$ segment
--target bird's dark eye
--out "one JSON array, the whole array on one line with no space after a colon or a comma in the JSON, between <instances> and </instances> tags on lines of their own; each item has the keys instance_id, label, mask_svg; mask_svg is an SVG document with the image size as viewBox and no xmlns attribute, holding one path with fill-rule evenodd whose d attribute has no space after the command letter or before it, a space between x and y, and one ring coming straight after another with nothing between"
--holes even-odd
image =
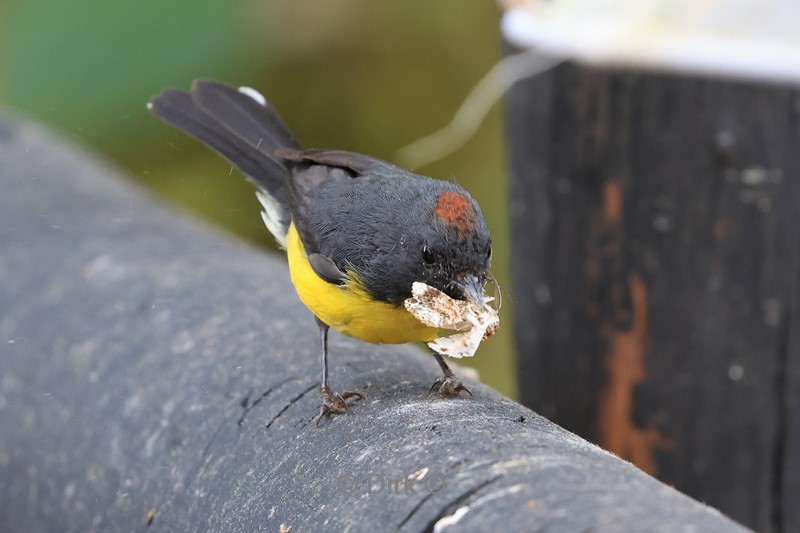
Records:
<instances>
[{"instance_id":1,"label":"bird's dark eye","mask_svg":"<svg viewBox=\"0 0 800 533\"><path fill-rule=\"evenodd\" d=\"M490 245L487 249L486 255L487 259L491 259L492 253L492 249Z\"/></svg>"},{"instance_id":2,"label":"bird's dark eye","mask_svg":"<svg viewBox=\"0 0 800 533\"><path fill-rule=\"evenodd\" d=\"M430 249L427 245L422 248L422 259L426 265L432 265L436 262L436 258L434 253Z\"/></svg>"}]
</instances>

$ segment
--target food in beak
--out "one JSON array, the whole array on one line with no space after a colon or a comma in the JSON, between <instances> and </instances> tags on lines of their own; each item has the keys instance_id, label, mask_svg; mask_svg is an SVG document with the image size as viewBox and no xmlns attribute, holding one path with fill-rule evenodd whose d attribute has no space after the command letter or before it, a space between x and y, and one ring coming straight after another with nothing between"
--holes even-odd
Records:
<instances>
[{"instance_id":1,"label":"food in beak","mask_svg":"<svg viewBox=\"0 0 800 533\"><path fill-rule=\"evenodd\" d=\"M427 343L430 348L440 354L455 358L470 357L474 355L482 341L495 333L499 327L499 317L496 309L488 305L495 298L485 297L481 306L469 301L456 300L435 288L420 282L415 282L412 286L412 296L404 301L405 308L414 316L424 324L434 328L454 330L460 332L441 337Z\"/></svg>"}]
</instances>

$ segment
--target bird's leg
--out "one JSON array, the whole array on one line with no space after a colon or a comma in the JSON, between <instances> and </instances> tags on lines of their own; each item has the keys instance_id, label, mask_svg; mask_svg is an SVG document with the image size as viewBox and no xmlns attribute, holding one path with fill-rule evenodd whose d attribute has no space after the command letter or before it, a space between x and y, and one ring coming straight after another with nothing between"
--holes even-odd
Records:
<instances>
[{"instance_id":1,"label":"bird's leg","mask_svg":"<svg viewBox=\"0 0 800 533\"><path fill-rule=\"evenodd\" d=\"M468 392L472 396L474 395L464 386L438 352L432 352L444 375L434 382L429 391L429 395L435 391L443 395L458 395L462 391Z\"/></svg>"},{"instance_id":2,"label":"bird's leg","mask_svg":"<svg viewBox=\"0 0 800 533\"><path fill-rule=\"evenodd\" d=\"M356 397L360 399L365 399L364 395L358 392L352 391L346 391L342 394L335 393L330 387L328 381L328 345L327 341L328 337L329 326L317 318L317 323L319 327L321 346L322 380L320 388L320 395L323 402L318 416L316 420L316 425L319 425L319 421L325 416L343 411L347 412L347 407L346 400L352 397Z\"/></svg>"}]
</instances>

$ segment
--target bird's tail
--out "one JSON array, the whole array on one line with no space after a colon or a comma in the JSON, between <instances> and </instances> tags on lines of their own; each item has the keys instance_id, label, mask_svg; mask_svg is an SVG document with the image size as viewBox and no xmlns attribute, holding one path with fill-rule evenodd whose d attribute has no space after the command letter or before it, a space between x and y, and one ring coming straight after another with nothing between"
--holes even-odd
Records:
<instances>
[{"instance_id":1,"label":"bird's tail","mask_svg":"<svg viewBox=\"0 0 800 533\"><path fill-rule=\"evenodd\" d=\"M291 219L287 187L288 170L282 159L276 155L276 150L283 148L300 149L298 144L278 114L260 93L247 87L235 88L219 82L207 80L195 80L190 92L170 88L150 100L147 107L154 115L214 149L240 170L245 176L259 188L257 195L263 207L262 216L265 223L280 245L286 248L286 235Z\"/></svg>"}]
</instances>

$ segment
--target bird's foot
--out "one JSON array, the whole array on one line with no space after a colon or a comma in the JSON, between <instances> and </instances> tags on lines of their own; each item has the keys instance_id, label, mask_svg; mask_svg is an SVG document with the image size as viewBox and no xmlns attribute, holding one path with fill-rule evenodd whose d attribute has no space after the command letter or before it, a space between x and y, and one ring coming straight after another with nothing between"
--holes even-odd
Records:
<instances>
[{"instance_id":1,"label":"bird's foot","mask_svg":"<svg viewBox=\"0 0 800 533\"><path fill-rule=\"evenodd\" d=\"M451 372L439 378L435 381L429 390L429 395L435 391L442 395L453 396L458 396L461 391L466 391L470 396L474 396L469 389L463 385L463 383Z\"/></svg>"},{"instance_id":2,"label":"bird's foot","mask_svg":"<svg viewBox=\"0 0 800 533\"><path fill-rule=\"evenodd\" d=\"M317 427L321 419L324 417L344 411L348 413L348 407L345 401L353 397L361 400L365 400L365 396L359 392L353 391L346 391L342 394L335 393L331 388L326 386L321 388L320 395L323 401L319 414L316 420Z\"/></svg>"}]
</instances>

